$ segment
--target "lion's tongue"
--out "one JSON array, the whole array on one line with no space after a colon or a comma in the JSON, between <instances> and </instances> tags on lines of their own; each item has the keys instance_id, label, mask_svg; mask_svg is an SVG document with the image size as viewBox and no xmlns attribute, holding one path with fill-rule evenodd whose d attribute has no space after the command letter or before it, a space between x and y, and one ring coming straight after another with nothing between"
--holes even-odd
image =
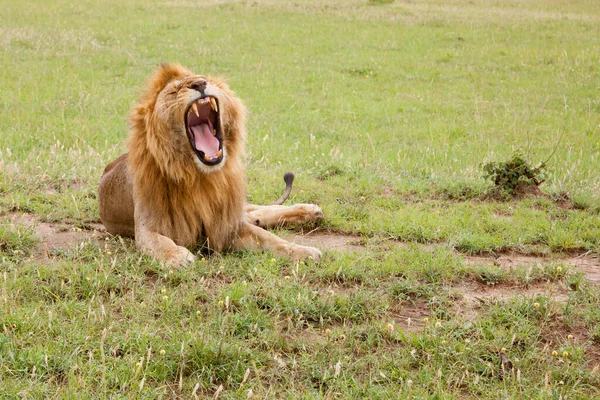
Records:
<instances>
[{"instance_id":1,"label":"lion's tongue","mask_svg":"<svg viewBox=\"0 0 600 400\"><path fill-rule=\"evenodd\" d=\"M218 153L219 149L219 141L212 133L209 124L204 123L191 127L191 129L194 135L195 145L196 149L202 152L209 157L214 156Z\"/></svg>"}]
</instances>

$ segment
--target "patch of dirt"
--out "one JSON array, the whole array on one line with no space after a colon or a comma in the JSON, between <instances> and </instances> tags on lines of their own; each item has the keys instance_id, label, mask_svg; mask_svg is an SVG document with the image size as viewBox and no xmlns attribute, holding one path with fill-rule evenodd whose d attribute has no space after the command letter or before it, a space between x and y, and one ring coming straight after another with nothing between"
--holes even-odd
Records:
<instances>
[{"instance_id":1,"label":"patch of dirt","mask_svg":"<svg viewBox=\"0 0 600 400\"><path fill-rule=\"evenodd\" d=\"M382 186L381 191L381 195L385 197L395 196L397 195L395 191L392 187L388 186Z\"/></svg>"},{"instance_id":2,"label":"patch of dirt","mask_svg":"<svg viewBox=\"0 0 600 400\"><path fill-rule=\"evenodd\" d=\"M25 226L35 228L36 237L41 241L36 247L35 258L38 261L50 259L53 250L67 250L78 245L82 242L94 238L100 241L103 237L107 235L103 225L95 223L86 224L85 230L69 225L40 222L34 215L23 213L12 213L5 216L14 223Z\"/></svg>"},{"instance_id":3,"label":"patch of dirt","mask_svg":"<svg viewBox=\"0 0 600 400\"><path fill-rule=\"evenodd\" d=\"M426 324L430 322L425 318L429 318L430 312L425 302L418 301L416 302L407 302L403 303L399 311L392 313L394 324L406 332L414 332L421 331Z\"/></svg>"},{"instance_id":4,"label":"patch of dirt","mask_svg":"<svg viewBox=\"0 0 600 400\"><path fill-rule=\"evenodd\" d=\"M362 237L355 235L348 235L332 232L314 231L306 234L295 234L286 238L286 239L298 244L315 247L322 249L329 249L347 251L365 251L364 240Z\"/></svg>"},{"instance_id":5,"label":"patch of dirt","mask_svg":"<svg viewBox=\"0 0 600 400\"><path fill-rule=\"evenodd\" d=\"M574 268L583 272L588 280L596 284L600 284L600 260L596 257L575 257L568 260Z\"/></svg>"}]
</instances>

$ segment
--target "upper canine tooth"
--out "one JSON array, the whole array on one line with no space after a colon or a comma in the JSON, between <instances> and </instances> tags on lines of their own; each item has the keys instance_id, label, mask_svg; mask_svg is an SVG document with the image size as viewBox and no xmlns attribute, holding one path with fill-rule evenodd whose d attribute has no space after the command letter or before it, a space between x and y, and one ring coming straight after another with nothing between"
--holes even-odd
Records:
<instances>
[{"instance_id":1,"label":"upper canine tooth","mask_svg":"<svg viewBox=\"0 0 600 400\"><path fill-rule=\"evenodd\" d=\"M214 128L212 134L213 132L213 136L216 136L217 134L216 130Z\"/></svg>"},{"instance_id":2,"label":"upper canine tooth","mask_svg":"<svg viewBox=\"0 0 600 400\"><path fill-rule=\"evenodd\" d=\"M196 102L192 103L192 108L197 117L199 117L199 112L197 106Z\"/></svg>"},{"instance_id":3,"label":"upper canine tooth","mask_svg":"<svg viewBox=\"0 0 600 400\"><path fill-rule=\"evenodd\" d=\"M211 97L210 99L211 107L214 111L218 112L218 108L216 102L216 100L215 99Z\"/></svg>"}]
</instances>

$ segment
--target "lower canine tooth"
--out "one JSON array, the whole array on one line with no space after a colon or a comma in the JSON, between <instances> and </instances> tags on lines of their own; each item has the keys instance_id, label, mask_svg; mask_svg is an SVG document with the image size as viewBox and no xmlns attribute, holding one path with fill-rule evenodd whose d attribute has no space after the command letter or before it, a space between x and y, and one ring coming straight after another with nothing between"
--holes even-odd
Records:
<instances>
[{"instance_id":1,"label":"lower canine tooth","mask_svg":"<svg viewBox=\"0 0 600 400\"><path fill-rule=\"evenodd\" d=\"M204 157L204 159L208 162L212 161L211 160L211 158L205 154Z\"/></svg>"},{"instance_id":2,"label":"lower canine tooth","mask_svg":"<svg viewBox=\"0 0 600 400\"><path fill-rule=\"evenodd\" d=\"M223 153L222 150L223 149L220 149L217 154L216 158L217 158L221 157Z\"/></svg>"},{"instance_id":3,"label":"lower canine tooth","mask_svg":"<svg viewBox=\"0 0 600 400\"><path fill-rule=\"evenodd\" d=\"M192 104L192 108L197 117L199 117L199 113L198 110L197 105L198 104L194 103Z\"/></svg>"},{"instance_id":4,"label":"lower canine tooth","mask_svg":"<svg viewBox=\"0 0 600 400\"><path fill-rule=\"evenodd\" d=\"M217 134L215 129L214 128L212 134L213 132L213 136L216 136Z\"/></svg>"}]
</instances>

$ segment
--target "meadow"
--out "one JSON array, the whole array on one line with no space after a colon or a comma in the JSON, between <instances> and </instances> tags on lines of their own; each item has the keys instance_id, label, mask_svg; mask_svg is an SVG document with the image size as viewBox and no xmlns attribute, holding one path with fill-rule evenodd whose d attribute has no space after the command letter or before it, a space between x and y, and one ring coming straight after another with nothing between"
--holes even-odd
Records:
<instances>
[{"instance_id":1,"label":"meadow","mask_svg":"<svg viewBox=\"0 0 600 400\"><path fill-rule=\"evenodd\" d=\"M2 1L0 14L0 398L256 398L575 399L598 398L600 384L600 3L584 0L249 0L95 1L35 0L26 2ZM288 203L317 203L326 215L317 225L276 229L276 234L324 249L322 263L294 263L269 253L239 252L206 256L186 268L168 268L136 252L132 240L106 235L98 219L97 186L104 166L125 151L127 115L149 74L163 61L177 61L198 73L224 76L249 109L246 161L249 202L266 205L280 196L284 171L295 171L296 183ZM546 162L545 181L538 192L512 196L499 192L482 174L485 163L506 161L520 151L531 165Z\"/></svg>"}]
</instances>

